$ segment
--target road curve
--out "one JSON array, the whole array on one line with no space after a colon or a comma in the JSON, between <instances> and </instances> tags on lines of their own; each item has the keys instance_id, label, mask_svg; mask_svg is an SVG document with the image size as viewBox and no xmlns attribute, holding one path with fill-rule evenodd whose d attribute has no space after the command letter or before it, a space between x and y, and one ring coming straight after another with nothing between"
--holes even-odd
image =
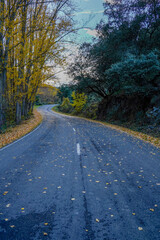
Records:
<instances>
[{"instance_id":1,"label":"road curve","mask_svg":"<svg viewBox=\"0 0 160 240\"><path fill-rule=\"evenodd\" d=\"M60 115L51 111L51 105L47 105L39 108L44 117L43 123L36 130L19 141L0 150L0 240L41 240L45 239L58 240L152 240L160 240L160 150L153 146L140 140L97 123L78 118Z\"/></svg>"}]
</instances>

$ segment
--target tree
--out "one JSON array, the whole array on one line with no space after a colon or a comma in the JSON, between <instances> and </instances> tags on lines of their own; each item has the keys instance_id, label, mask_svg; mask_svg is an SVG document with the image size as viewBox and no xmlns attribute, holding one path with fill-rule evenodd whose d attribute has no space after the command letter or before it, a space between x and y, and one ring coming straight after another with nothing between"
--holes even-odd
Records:
<instances>
[{"instance_id":1,"label":"tree","mask_svg":"<svg viewBox=\"0 0 160 240\"><path fill-rule=\"evenodd\" d=\"M159 36L160 38L160 4L159 0L138 0L134 1L120 0L113 0L111 1L105 1L104 6L105 10L104 11L107 16L107 24L102 21L96 28L100 37L96 41L89 45L85 44L82 45L79 51L79 56L75 58L74 62L70 65L69 72L73 78L78 91L87 93L88 94L95 94L101 98L101 106L104 102L104 107L106 107L108 99L121 98L125 95L125 99L135 96L138 98L137 102L142 99L148 98L148 106L152 99L155 93L157 96L160 89L159 79L160 49Z\"/></svg>"},{"instance_id":2,"label":"tree","mask_svg":"<svg viewBox=\"0 0 160 240\"><path fill-rule=\"evenodd\" d=\"M154 96L158 94L160 90L160 85L159 81L160 77L160 63L157 55L153 52L147 55L142 55L138 58L137 58L133 56L128 56L128 57L125 61L114 64L110 69L105 72L106 76L106 80L108 88L109 95L119 96L123 95L122 96L126 95L132 96L136 95L137 98L138 94L140 96Z\"/></svg>"},{"instance_id":3,"label":"tree","mask_svg":"<svg viewBox=\"0 0 160 240\"><path fill-rule=\"evenodd\" d=\"M0 80L0 130L12 112L12 120L19 124L22 117L27 117L32 111L37 90L41 83L44 82L48 75L49 64L50 60L56 64L62 64L63 60L63 56L62 53L64 49L63 45L61 43L63 36L73 31L72 19L70 18L72 7L70 0L53 0L48 2L35 0L1 0L0 3Z\"/></svg>"},{"instance_id":4,"label":"tree","mask_svg":"<svg viewBox=\"0 0 160 240\"><path fill-rule=\"evenodd\" d=\"M75 91L72 92L73 103L72 105L75 109L77 113L81 112L86 103L87 99L87 96L83 93L75 93Z\"/></svg>"}]
</instances>

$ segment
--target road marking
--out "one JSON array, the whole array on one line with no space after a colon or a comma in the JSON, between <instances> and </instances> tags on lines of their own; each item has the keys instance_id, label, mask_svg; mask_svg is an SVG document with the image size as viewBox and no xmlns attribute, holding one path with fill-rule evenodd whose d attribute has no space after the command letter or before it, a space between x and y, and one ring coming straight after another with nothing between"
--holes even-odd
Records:
<instances>
[{"instance_id":1,"label":"road marking","mask_svg":"<svg viewBox=\"0 0 160 240\"><path fill-rule=\"evenodd\" d=\"M81 144L77 143L77 154L80 155L80 145Z\"/></svg>"},{"instance_id":2,"label":"road marking","mask_svg":"<svg viewBox=\"0 0 160 240\"><path fill-rule=\"evenodd\" d=\"M14 142L11 143L7 145L0 149L0 151L2 151L7 148L20 141L27 137L36 131L41 127L43 122L41 124L32 131L19 139L14 141Z\"/></svg>"},{"instance_id":3,"label":"road marking","mask_svg":"<svg viewBox=\"0 0 160 240\"><path fill-rule=\"evenodd\" d=\"M76 131L74 127L73 129L74 133Z\"/></svg>"}]
</instances>

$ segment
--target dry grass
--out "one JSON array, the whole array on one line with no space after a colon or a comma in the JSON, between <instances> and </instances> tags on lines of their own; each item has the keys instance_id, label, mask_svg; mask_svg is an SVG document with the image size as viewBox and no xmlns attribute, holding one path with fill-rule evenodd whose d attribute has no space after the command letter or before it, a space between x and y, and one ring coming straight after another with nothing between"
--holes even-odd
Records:
<instances>
[{"instance_id":1,"label":"dry grass","mask_svg":"<svg viewBox=\"0 0 160 240\"><path fill-rule=\"evenodd\" d=\"M21 124L16 126L13 128L8 128L6 132L1 134L0 135L0 148L4 147L4 146L9 144L25 135L30 132L39 125L42 121L42 117L40 113L35 109L34 108L33 115L30 119L26 120L24 120Z\"/></svg>"}]
</instances>

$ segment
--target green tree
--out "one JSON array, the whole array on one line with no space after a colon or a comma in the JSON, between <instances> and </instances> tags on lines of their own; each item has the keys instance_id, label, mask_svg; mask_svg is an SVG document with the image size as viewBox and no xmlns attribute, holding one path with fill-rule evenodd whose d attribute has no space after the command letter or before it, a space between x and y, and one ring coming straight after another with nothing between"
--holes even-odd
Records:
<instances>
[{"instance_id":1,"label":"green tree","mask_svg":"<svg viewBox=\"0 0 160 240\"><path fill-rule=\"evenodd\" d=\"M134 95L139 96L137 95L144 96L153 96L159 93L160 89L160 85L159 81L160 77L160 63L157 55L153 52L147 55L142 55L138 58L137 58L133 56L129 56L125 61L114 64L110 69L106 70L105 74L106 74L107 89L110 95L120 96L121 95L127 95L131 96Z\"/></svg>"},{"instance_id":2,"label":"green tree","mask_svg":"<svg viewBox=\"0 0 160 240\"><path fill-rule=\"evenodd\" d=\"M123 1L115 0L111 1L105 1L104 6L104 11L107 18L107 23L101 21L97 28L96 28L100 37L90 45L84 44L80 47L78 56L76 56L74 62L70 65L69 74L73 77L75 86L77 87L77 91L84 92L89 95L94 94L101 98L101 109L106 107L106 102L110 96L121 97L125 96L126 99L135 96L141 100L148 96L148 106L152 101L153 96L158 94L160 89L159 78L160 48L160 44L159 40L160 34L160 4L159 0L152 0L148 1L138 0L133 1L121 0Z\"/></svg>"}]
</instances>

